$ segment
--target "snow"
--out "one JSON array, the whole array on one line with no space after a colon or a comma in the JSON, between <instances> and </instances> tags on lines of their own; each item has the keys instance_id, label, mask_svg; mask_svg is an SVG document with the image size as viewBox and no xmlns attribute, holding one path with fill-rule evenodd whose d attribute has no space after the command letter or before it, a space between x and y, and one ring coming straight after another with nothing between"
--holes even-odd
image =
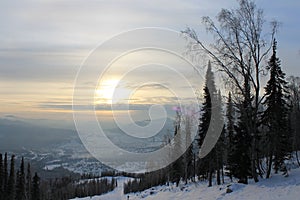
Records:
<instances>
[{"instance_id":1,"label":"snow","mask_svg":"<svg viewBox=\"0 0 300 200\"><path fill-rule=\"evenodd\" d=\"M176 188L175 185L154 187L139 193L133 193L129 194L129 200L136 200L142 199L147 200L180 200L182 199L197 200L201 199L206 200L238 200L245 199L268 200L275 200L298 199L300 198L300 168L290 170L288 177L285 177L280 174L273 175L270 179L263 179L257 183L251 182L247 185L236 183L231 183L228 181L224 184L220 186L215 185L212 187L207 187L207 182L190 183L186 185L183 184ZM127 195L123 195L123 183L128 180L128 178L122 177L118 177L118 188L111 192L100 196L82 198L79 200L127 200ZM228 187L234 191L231 193L225 193ZM80 198L74 198L78 200Z\"/></svg>"},{"instance_id":2,"label":"snow","mask_svg":"<svg viewBox=\"0 0 300 200\"><path fill-rule=\"evenodd\" d=\"M58 168L62 166L61 164L50 164L52 165L47 165L42 169L47 170L55 170L53 169Z\"/></svg>"}]
</instances>

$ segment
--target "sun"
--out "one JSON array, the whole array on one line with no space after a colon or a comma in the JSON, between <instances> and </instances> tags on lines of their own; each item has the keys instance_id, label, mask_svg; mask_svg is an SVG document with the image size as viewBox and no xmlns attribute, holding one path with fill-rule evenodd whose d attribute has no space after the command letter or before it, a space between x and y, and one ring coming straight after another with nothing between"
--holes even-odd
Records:
<instances>
[{"instance_id":1,"label":"sun","mask_svg":"<svg viewBox=\"0 0 300 200\"><path fill-rule=\"evenodd\" d=\"M112 102L112 100L115 89L117 86L119 82L119 80L117 79L108 79L100 81L100 82L97 89L96 90L95 94L96 96L95 103L98 104L111 104Z\"/></svg>"},{"instance_id":2,"label":"sun","mask_svg":"<svg viewBox=\"0 0 300 200\"><path fill-rule=\"evenodd\" d=\"M122 100L127 99L130 91L123 86L122 85L120 80L116 78L110 78L112 79L107 79L101 80L95 93L95 103L98 104L105 104L120 103Z\"/></svg>"}]
</instances>

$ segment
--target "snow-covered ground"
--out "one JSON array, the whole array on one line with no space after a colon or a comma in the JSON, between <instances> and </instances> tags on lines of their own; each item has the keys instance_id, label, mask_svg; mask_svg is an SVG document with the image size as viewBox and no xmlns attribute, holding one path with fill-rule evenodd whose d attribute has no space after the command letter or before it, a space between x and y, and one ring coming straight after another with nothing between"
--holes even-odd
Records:
<instances>
[{"instance_id":1,"label":"snow-covered ground","mask_svg":"<svg viewBox=\"0 0 300 200\"><path fill-rule=\"evenodd\" d=\"M185 199L192 200L200 199L207 200L249 200L247 199L254 200L279 200L300 199L300 168L290 170L288 177L285 177L280 174L274 175L269 179L264 179L257 183L251 182L247 185L235 183L226 183L220 186L207 187L207 182L190 183L187 185L181 185L180 187L170 186L160 186L149 189L140 193L129 194L129 200L137 200L141 199L148 200L181 200ZM128 195L123 195L123 183L128 180L125 178L118 178L118 188L111 192L100 196L82 198L79 200L128 200ZM225 193L229 186L233 191L232 193Z\"/></svg>"}]
</instances>

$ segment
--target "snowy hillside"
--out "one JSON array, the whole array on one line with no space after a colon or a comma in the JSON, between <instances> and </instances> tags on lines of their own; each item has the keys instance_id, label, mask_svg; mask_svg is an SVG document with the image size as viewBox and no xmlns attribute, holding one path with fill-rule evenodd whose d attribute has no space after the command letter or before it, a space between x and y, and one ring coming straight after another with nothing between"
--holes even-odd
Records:
<instances>
[{"instance_id":1,"label":"snowy hillside","mask_svg":"<svg viewBox=\"0 0 300 200\"><path fill-rule=\"evenodd\" d=\"M148 200L180 200L184 199L193 200L199 199L208 200L224 199L225 200L257 199L266 200L279 200L300 199L300 168L291 170L289 177L283 177L281 174L275 175L268 180L264 179L257 183L251 182L247 185L235 183L229 183L219 186L208 187L206 182L191 183L187 185L181 185L180 187L170 186L161 186L152 188L142 192L129 195L129 200L137 200L141 199ZM118 188L106 195L82 198L79 200L128 200L128 195L123 195L123 184L126 178L118 178ZM228 187L234 191L231 193L225 193Z\"/></svg>"}]
</instances>

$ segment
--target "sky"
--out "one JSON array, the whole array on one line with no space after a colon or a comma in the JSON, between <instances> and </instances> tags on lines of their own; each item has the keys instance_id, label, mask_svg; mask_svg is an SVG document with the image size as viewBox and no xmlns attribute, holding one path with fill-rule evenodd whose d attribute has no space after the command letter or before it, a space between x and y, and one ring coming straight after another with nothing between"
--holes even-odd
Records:
<instances>
[{"instance_id":1,"label":"sky","mask_svg":"<svg viewBox=\"0 0 300 200\"><path fill-rule=\"evenodd\" d=\"M129 30L146 27L159 27L180 31L188 27L194 28L204 40L208 40L209 35L207 35L201 22L201 17L208 15L214 19L221 8L234 8L238 3L234 0L223 1L219 0L189 0L185 1L179 0L155 0L151 1L141 0L106 1L64 0L26 0L22 1L12 0L1 0L0 7L0 117L18 117L28 119L36 119L72 121L72 109L73 88L76 75L82 64L95 48L113 36ZM264 9L265 17L267 22L274 19L278 20L281 24L277 37L278 43L278 55L282 61L282 66L287 75L300 76L299 64L300 58L300 47L299 40L300 30L299 1L289 0L284 1L276 0L271 2L256 0L257 5ZM172 92L157 85L154 80L151 84L145 85L131 94L132 99L136 99L135 103L158 103L152 98L168 93L160 98L172 97ZM115 76L103 79L102 85L96 92L99 103L110 103L109 98L112 94L111 89L117 84L120 77ZM149 71L147 77L150 83L152 78L158 78L157 74ZM123 58L114 63L115 67L125 64L127 59ZM141 55L131 54L135 58L144 58L148 55ZM126 89L134 87L128 84L120 93L126 93ZM135 77L142 78L138 71ZM149 90L156 91L149 96ZM161 80L166 76L162 73L162 79L156 79ZM154 57L159 59L161 54ZM133 41L140 38L132 38ZM107 48L108 54L111 49ZM125 58L130 59L130 55ZM130 81L130 76L126 77ZM184 88L178 89L184 91Z\"/></svg>"}]
</instances>

